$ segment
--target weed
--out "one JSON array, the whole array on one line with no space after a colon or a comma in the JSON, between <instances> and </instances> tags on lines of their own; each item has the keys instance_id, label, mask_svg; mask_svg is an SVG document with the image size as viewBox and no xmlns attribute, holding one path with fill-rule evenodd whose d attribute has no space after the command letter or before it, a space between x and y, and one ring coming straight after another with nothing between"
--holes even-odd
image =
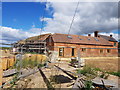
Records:
<instances>
[{"instance_id":1,"label":"weed","mask_svg":"<svg viewBox=\"0 0 120 90\"><path fill-rule=\"evenodd\" d=\"M92 90L92 81L85 81L85 89L88 90Z\"/></svg>"},{"instance_id":2,"label":"weed","mask_svg":"<svg viewBox=\"0 0 120 90\"><path fill-rule=\"evenodd\" d=\"M82 70L78 69L77 71L78 75L79 73L85 75L89 74L96 75L96 71L92 68L88 66L85 66L85 68L84 66Z\"/></svg>"},{"instance_id":3,"label":"weed","mask_svg":"<svg viewBox=\"0 0 120 90\"><path fill-rule=\"evenodd\" d=\"M120 72L108 72L108 74L110 74L120 77Z\"/></svg>"},{"instance_id":4,"label":"weed","mask_svg":"<svg viewBox=\"0 0 120 90\"><path fill-rule=\"evenodd\" d=\"M103 71L99 68L94 68L95 71Z\"/></svg>"}]
</instances>

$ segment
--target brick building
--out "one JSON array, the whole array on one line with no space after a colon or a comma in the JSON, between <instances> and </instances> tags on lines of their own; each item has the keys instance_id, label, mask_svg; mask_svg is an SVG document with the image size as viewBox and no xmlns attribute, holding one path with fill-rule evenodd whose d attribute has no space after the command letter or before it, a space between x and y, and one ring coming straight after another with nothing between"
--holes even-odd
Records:
<instances>
[{"instance_id":1,"label":"brick building","mask_svg":"<svg viewBox=\"0 0 120 90\"><path fill-rule=\"evenodd\" d=\"M44 43L44 45L40 47L43 47L42 52L42 54L45 50L48 51L57 52L58 56L58 57L65 58L77 57L79 52L81 58L82 57L111 57L118 56L118 52L117 47L118 49L118 43L112 36L111 34L110 36L100 35L99 36L98 31L95 31L94 34L94 36L91 36L89 33L88 36L74 35L62 34L58 33L52 34L46 34L30 38L25 40L23 45L24 45L24 50L28 49L26 48L33 49L30 51L33 51L38 52L40 48L39 46L43 44L41 43ZM31 47L27 47L30 45L35 45Z\"/></svg>"}]
</instances>

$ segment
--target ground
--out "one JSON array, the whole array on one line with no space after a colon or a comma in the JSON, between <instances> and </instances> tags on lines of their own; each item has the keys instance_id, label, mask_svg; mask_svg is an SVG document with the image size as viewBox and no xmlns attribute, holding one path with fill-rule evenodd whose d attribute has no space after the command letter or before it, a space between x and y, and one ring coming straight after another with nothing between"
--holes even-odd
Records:
<instances>
[{"instance_id":1,"label":"ground","mask_svg":"<svg viewBox=\"0 0 120 90\"><path fill-rule=\"evenodd\" d=\"M49 63L48 68L43 68L41 69L43 72L45 76L43 76L40 72L39 70L37 73L36 73L28 76L22 79L18 80L14 86L12 87L19 88L48 88L50 87L49 84L53 86L51 87L58 88L70 88L72 87L74 82L76 81L68 75L62 71L57 69L54 65L58 66L63 69L69 71L73 73L77 71L75 70L79 68L75 68L69 65L70 64L69 62L71 61L64 61L60 62L62 61L55 63ZM120 66L117 65L120 65L120 64L118 64L120 60L119 59L118 57L117 59L112 57L112 59L105 59L99 60L101 59L94 60L96 59L91 60L87 60L87 64L91 64L98 67L102 69L114 71L118 70ZM113 81L114 82L118 83L120 80L117 76L110 75L108 78L108 79ZM3 78L3 83L7 82L11 80L12 80L13 76L9 77ZM6 88L10 87L10 84L8 84L3 87ZM4 51L3 56L8 56L11 54L6 54ZM46 76L47 80L45 78Z\"/></svg>"},{"instance_id":2,"label":"ground","mask_svg":"<svg viewBox=\"0 0 120 90\"><path fill-rule=\"evenodd\" d=\"M57 69L57 68L54 67L54 65L58 66L65 70L70 71L74 73L78 68L74 68L74 67L68 65L69 63L70 62L63 63L63 62L61 63L50 63L48 68L43 68L41 69L43 72L45 76L45 77L39 72L39 71L36 73L31 75L19 80L20 81L17 81L15 86L13 87L18 88L49 88L49 84L52 85L53 88L72 88L73 84L75 81L75 80L68 75L62 71ZM113 81L114 82L118 83L118 77L111 75L108 77L108 79ZM45 79L46 76L47 80L48 78L48 83ZM58 79L56 80L60 82L57 82L56 83L55 79ZM10 87L8 86L10 85L6 86L6 87ZM51 77L52 76L54 77Z\"/></svg>"}]
</instances>

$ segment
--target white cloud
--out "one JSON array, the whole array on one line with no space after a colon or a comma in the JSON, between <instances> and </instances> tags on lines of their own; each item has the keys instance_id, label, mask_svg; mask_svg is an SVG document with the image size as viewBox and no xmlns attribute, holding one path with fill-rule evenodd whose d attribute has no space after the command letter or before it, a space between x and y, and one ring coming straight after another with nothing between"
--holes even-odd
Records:
<instances>
[{"instance_id":1,"label":"white cloud","mask_svg":"<svg viewBox=\"0 0 120 90\"><path fill-rule=\"evenodd\" d=\"M80 2L74 22L71 29L71 34L78 34L91 33L96 30L97 30L108 33L115 29L118 29L118 3L109 2L105 3L107 2L102 3L104 2L95 3L97 2ZM47 18L46 23L47 21L47 26L45 28L46 31L61 33L66 33L67 35L69 28L70 24L73 17L74 11L76 7L77 3L73 2L66 2L68 3L62 2L52 2L47 5L46 5L48 10L51 6L54 10L53 17L53 19Z\"/></svg>"},{"instance_id":2,"label":"white cloud","mask_svg":"<svg viewBox=\"0 0 120 90\"><path fill-rule=\"evenodd\" d=\"M15 29L8 27L0 27L1 28L0 31L1 35L2 33L2 38L0 38L0 42L5 43L13 43L19 40L20 40L30 37L42 34L50 33L52 32L48 32L42 31L41 33L41 29L37 28L31 28L30 30L26 31L21 30L19 29ZM101 33L99 34L110 36L108 35L112 34L115 39L118 40L118 36L120 35L113 33ZM93 35L93 34L94 33L90 34Z\"/></svg>"},{"instance_id":3,"label":"white cloud","mask_svg":"<svg viewBox=\"0 0 120 90\"><path fill-rule=\"evenodd\" d=\"M32 28L29 30L28 31L24 31L20 29L14 29L10 27L3 27L1 25L0 29L0 32L2 37L0 38L0 42L7 43L12 43L17 41L20 40L30 37L42 34L48 33L50 32L46 32L42 31L41 33L41 29L37 28Z\"/></svg>"},{"instance_id":4,"label":"white cloud","mask_svg":"<svg viewBox=\"0 0 120 90\"><path fill-rule=\"evenodd\" d=\"M118 3L95 3L97 2L92 3L88 2L90 3L81 2L79 5L75 19L72 27L71 30L70 34L78 34L91 33L96 30L98 30L104 32L106 32L101 34L108 35L113 34L113 38L114 36L117 40L118 38L118 34L111 33L111 31L118 28L118 8ZM30 30L26 31L18 29L14 29L10 27L0 27L1 28L0 33L2 33L2 40L0 40L6 43L10 43L14 42L18 40L24 39L28 37L39 35L41 33L43 34L52 32L55 33L66 33L67 35L69 28L70 24L73 17L74 12L77 3L73 2L51 2L46 4L47 7L46 10L49 10L50 7L54 8L52 9L54 10L50 12L54 12L53 14L53 18L44 18L44 21L48 22L47 23L46 27L43 29L47 31L45 31L39 32L42 30L39 28L35 28L35 24L33 23L32 27ZM43 21L43 19L40 18L40 21Z\"/></svg>"}]
</instances>

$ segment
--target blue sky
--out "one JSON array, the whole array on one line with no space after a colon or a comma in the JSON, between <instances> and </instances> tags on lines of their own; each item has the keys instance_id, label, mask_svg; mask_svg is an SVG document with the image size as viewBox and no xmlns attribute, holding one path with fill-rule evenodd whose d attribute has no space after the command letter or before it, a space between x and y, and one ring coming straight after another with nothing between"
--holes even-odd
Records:
<instances>
[{"instance_id":1,"label":"blue sky","mask_svg":"<svg viewBox=\"0 0 120 90\"><path fill-rule=\"evenodd\" d=\"M49 10L45 10L46 6L44 5L47 3L43 2L45 3L33 2L8 2L10 3L6 2L3 2L2 7L2 19L3 17L2 25L6 27L9 27L17 29L29 30L32 26L34 24L36 28L41 28L41 24L40 17L42 17L44 12L45 12L44 17L51 18L52 18L52 15ZM44 27L46 23L44 21Z\"/></svg>"},{"instance_id":2,"label":"blue sky","mask_svg":"<svg viewBox=\"0 0 120 90\"><path fill-rule=\"evenodd\" d=\"M75 2L29 2L2 2L2 24L1 28L0 33L2 33L2 39L0 39L0 42L8 43L12 43L29 37L39 35L40 33L41 32L42 34L49 33L61 33L68 34L68 32L74 13L77 3ZM117 39L118 39L118 3L112 2L88 2L80 2L77 11L72 27L70 31L70 34L84 35L84 34L89 33L93 34L93 32L97 30L100 31L101 34L108 35L113 34L113 37ZM41 29L42 26L41 23L43 15L44 11L45 12L44 17L43 31L41 31Z\"/></svg>"}]
</instances>

